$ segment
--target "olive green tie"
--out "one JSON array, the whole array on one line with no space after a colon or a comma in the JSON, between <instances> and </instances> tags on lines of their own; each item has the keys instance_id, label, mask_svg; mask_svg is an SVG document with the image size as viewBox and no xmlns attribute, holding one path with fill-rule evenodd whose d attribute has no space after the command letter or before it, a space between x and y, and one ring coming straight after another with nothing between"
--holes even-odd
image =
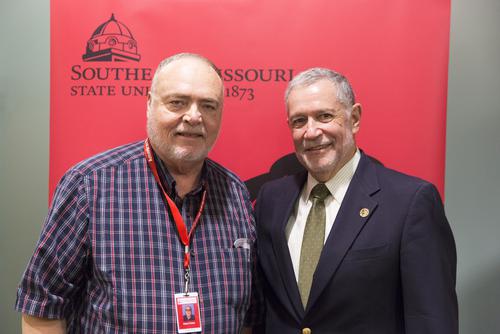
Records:
<instances>
[{"instance_id":1,"label":"olive green tie","mask_svg":"<svg viewBox=\"0 0 500 334\"><path fill-rule=\"evenodd\" d=\"M301 249L299 268L299 272L298 285L304 309L306 307L310 292L313 276L324 244L326 217L325 205L324 200L331 194L324 183L318 183L312 190L310 196L312 199L312 206L308 215L305 227Z\"/></svg>"}]
</instances>

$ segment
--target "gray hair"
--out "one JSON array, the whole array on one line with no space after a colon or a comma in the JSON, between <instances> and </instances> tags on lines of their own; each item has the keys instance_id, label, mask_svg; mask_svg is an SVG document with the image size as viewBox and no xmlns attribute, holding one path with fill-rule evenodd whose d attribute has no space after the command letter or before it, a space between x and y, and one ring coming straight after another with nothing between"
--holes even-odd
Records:
<instances>
[{"instance_id":1,"label":"gray hair","mask_svg":"<svg viewBox=\"0 0 500 334\"><path fill-rule=\"evenodd\" d=\"M157 80L157 77L161 70L169 64L177 60L185 58L193 58L198 59L205 63L215 70L218 76L222 79L220 71L212 61L205 57L201 55L193 53L189 53L185 52L186 53L179 53L166 58L161 61L158 66L154 74L151 84L151 89L152 91Z\"/></svg>"},{"instance_id":2,"label":"gray hair","mask_svg":"<svg viewBox=\"0 0 500 334\"><path fill-rule=\"evenodd\" d=\"M329 69L316 67L304 71L295 76L288 84L285 94L285 103L288 107L288 99L292 90L300 86L306 87L324 79L331 81L337 89L337 95L336 97L338 101L348 108L352 107L355 103L355 96L351 86L346 77L339 73Z\"/></svg>"}]
</instances>

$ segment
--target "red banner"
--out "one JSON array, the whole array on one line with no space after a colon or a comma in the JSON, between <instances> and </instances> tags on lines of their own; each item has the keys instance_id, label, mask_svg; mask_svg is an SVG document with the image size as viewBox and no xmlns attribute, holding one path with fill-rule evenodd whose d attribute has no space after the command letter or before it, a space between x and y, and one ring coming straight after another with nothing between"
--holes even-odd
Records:
<instances>
[{"instance_id":1,"label":"red banner","mask_svg":"<svg viewBox=\"0 0 500 334\"><path fill-rule=\"evenodd\" d=\"M292 160L293 145L287 126L283 95L287 83L293 75L309 67L327 67L339 71L348 77L363 108L362 122L358 143L361 148L388 166L433 182L443 194L444 184L445 132L450 0L400 0L376 1L318 0L272 1L250 0L172 0L168 1L146 0L136 2L81 0L73 1L51 0L51 80L50 195L64 172L78 161L109 148L145 138L146 97L155 68L163 58L179 52L199 53L214 61L221 70L225 82L226 96L221 134L210 157L236 172L255 193L255 186L268 178L281 173L281 164L289 165ZM274 163L272 175L268 172Z\"/></svg>"}]
</instances>

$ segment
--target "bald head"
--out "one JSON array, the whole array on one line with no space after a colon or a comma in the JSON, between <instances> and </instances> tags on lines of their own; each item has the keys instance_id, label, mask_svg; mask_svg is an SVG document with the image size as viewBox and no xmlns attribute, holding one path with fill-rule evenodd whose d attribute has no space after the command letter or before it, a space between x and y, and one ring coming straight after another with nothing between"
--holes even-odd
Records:
<instances>
[{"instance_id":1,"label":"bald head","mask_svg":"<svg viewBox=\"0 0 500 334\"><path fill-rule=\"evenodd\" d=\"M179 53L164 59L159 64L152 79L151 88L152 92L155 88L156 84L158 80L159 73L170 64L179 60L186 59L191 59L198 60L214 70L217 75L221 80L222 84L222 78L219 70L214 63L207 58L198 54L190 53Z\"/></svg>"}]
</instances>

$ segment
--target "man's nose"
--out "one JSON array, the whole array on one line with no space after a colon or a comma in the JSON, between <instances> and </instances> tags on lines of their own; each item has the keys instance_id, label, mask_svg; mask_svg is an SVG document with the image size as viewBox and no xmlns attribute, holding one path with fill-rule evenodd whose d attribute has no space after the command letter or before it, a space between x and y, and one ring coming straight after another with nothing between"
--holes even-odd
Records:
<instances>
[{"instance_id":1,"label":"man's nose","mask_svg":"<svg viewBox=\"0 0 500 334\"><path fill-rule=\"evenodd\" d=\"M183 119L190 124L193 125L200 123L201 123L202 119L202 116L199 109L197 103L192 102L189 108L184 115Z\"/></svg>"},{"instance_id":2,"label":"man's nose","mask_svg":"<svg viewBox=\"0 0 500 334\"><path fill-rule=\"evenodd\" d=\"M305 129L304 138L307 139L315 139L322 134L321 128L320 127L318 123L313 119L309 119L306 125Z\"/></svg>"}]
</instances>

